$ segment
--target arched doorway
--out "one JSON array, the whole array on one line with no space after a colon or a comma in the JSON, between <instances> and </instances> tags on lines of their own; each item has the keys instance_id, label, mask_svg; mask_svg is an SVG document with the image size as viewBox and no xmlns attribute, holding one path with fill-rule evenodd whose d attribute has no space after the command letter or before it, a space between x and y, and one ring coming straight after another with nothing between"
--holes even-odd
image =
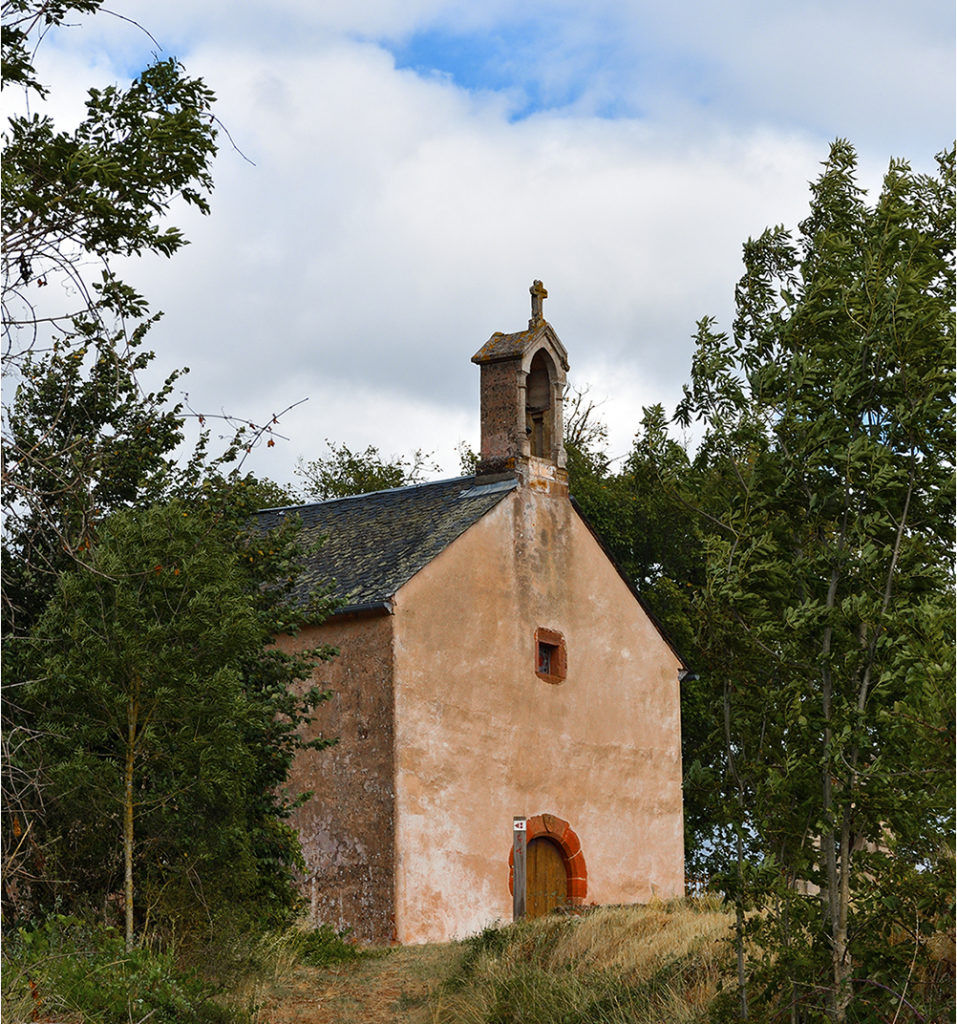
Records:
<instances>
[{"instance_id":1,"label":"arched doorway","mask_svg":"<svg viewBox=\"0 0 957 1024\"><path fill-rule=\"evenodd\" d=\"M587 871L579 837L566 821L551 814L538 814L526 820L526 917L541 916L560 906L577 906L583 904L587 891ZM509 852L509 891L514 892L514 851Z\"/></svg>"},{"instance_id":2,"label":"arched doorway","mask_svg":"<svg viewBox=\"0 0 957 1024\"><path fill-rule=\"evenodd\" d=\"M543 916L558 907L564 907L568 902L568 870L562 850L556 842L545 836L538 836L528 843L526 853L526 916L530 918Z\"/></svg>"}]
</instances>

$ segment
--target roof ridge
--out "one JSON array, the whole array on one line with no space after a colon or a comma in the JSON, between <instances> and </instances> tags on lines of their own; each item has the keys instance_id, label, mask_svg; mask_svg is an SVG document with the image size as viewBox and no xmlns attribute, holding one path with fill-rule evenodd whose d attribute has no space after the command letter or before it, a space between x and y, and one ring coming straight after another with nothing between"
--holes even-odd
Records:
<instances>
[{"instance_id":1,"label":"roof ridge","mask_svg":"<svg viewBox=\"0 0 957 1024\"><path fill-rule=\"evenodd\" d=\"M301 502L289 505L264 508L257 511L262 513L271 512L279 512L323 506L327 506L339 502L345 502L380 495L450 484L462 481L475 481L475 474L427 481L395 487L324 499L313 502Z\"/></svg>"}]
</instances>

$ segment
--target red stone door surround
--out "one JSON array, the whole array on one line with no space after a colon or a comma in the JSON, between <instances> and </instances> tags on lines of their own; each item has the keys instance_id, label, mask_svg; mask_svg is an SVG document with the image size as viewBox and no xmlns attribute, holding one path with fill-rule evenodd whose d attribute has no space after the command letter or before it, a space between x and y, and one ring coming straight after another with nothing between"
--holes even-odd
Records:
<instances>
[{"instance_id":1,"label":"red stone door surround","mask_svg":"<svg viewBox=\"0 0 957 1024\"><path fill-rule=\"evenodd\" d=\"M568 822L552 814L544 813L526 819L526 842L530 843L534 839L540 837L548 838L559 847L565 862L568 882L567 903L572 906L581 906L587 894L587 870L579 838ZM508 859L509 867L509 877L508 884L510 894L514 893L514 851L510 850Z\"/></svg>"}]
</instances>

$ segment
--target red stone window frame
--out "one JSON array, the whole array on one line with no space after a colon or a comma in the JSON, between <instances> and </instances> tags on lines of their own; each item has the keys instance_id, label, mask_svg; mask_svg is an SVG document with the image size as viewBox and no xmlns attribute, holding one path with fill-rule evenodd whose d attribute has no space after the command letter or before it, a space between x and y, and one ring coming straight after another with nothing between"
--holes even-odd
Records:
<instances>
[{"instance_id":1,"label":"red stone window frame","mask_svg":"<svg viewBox=\"0 0 957 1024\"><path fill-rule=\"evenodd\" d=\"M561 683L567 676L567 656L565 640L560 632L539 626L535 633L534 662L536 676L550 683L555 684Z\"/></svg>"},{"instance_id":2,"label":"red stone window frame","mask_svg":"<svg viewBox=\"0 0 957 1024\"><path fill-rule=\"evenodd\" d=\"M587 895L587 870L579 838L568 822L552 814L544 813L528 818L526 824L526 842L530 843L535 838L544 836L556 843L560 849L565 862L567 879L567 903L571 906L582 906ZM508 886L511 895L514 891L514 847L508 856L509 872Z\"/></svg>"}]
</instances>

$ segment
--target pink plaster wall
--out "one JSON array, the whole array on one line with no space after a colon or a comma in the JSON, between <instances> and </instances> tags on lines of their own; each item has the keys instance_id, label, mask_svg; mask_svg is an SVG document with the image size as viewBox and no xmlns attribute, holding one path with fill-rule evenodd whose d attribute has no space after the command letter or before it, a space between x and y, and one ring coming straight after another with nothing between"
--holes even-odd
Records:
<instances>
[{"instance_id":1,"label":"pink plaster wall","mask_svg":"<svg viewBox=\"0 0 957 1024\"><path fill-rule=\"evenodd\" d=\"M511 494L402 588L394 601L396 933L400 942L438 941L475 932L495 919L511 919L507 864L513 815L551 813L565 819L580 837L588 870L587 903L631 903L683 893L683 857L678 662L567 500L524 487ZM567 643L567 679L558 686L544 682L534 672L534 636L537 626L561 631Z\"/></svg>"}]
</instances>

